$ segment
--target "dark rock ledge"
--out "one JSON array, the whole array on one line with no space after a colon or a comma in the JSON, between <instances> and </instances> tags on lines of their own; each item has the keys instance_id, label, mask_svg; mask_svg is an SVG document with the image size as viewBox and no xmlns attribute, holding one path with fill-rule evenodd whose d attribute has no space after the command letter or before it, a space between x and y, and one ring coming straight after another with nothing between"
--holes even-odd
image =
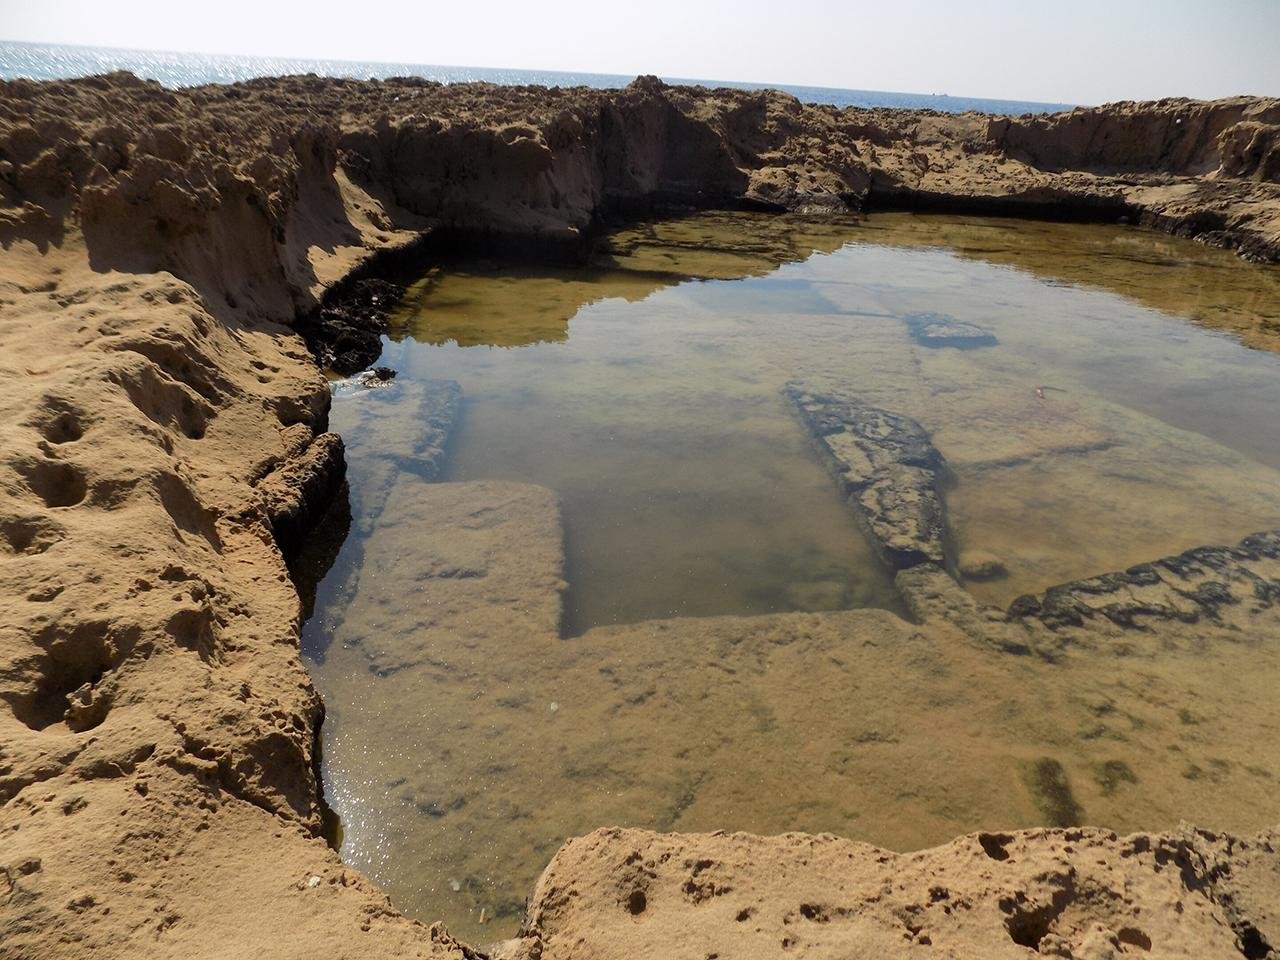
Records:
<instances>
[{"instance_id":1,"label":"dark rock ledge","mask_svg":"<svg viewBox=\"0 0 1280 960\"><path fill-rule=\"evenodd\" d=\"M346 377L364 369L377 360L382 351L382 337L387 331L388 317L404 293L404 286L393 281L375 278L364 278L333 291L314 313L300 317L295 325L320 365Z\"/></svg>"},{"instance_id":2,"label":"dark rock ledge","mask_svg":"<svg viewBox=\"0 0 1280 960\"><path fill-rule=\"evenodd\" d=\"M1041 594L1020 596L1009 608L1010 617L1037 621L1053 630L1105 620L1122 628L1145 628L1154 621L1206 622L1225 626L1280 605L1280 529L1248 535L1235 546L1203 546L1119 572L1108 573L1055 586Z\"/></svg>"}]
</instances>

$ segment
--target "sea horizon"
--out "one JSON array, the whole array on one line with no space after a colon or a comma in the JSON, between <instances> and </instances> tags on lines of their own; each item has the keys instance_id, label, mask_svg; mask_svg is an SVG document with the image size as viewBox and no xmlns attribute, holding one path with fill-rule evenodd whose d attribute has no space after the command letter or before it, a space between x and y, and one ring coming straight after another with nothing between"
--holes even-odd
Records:
<instances>
[{"instance_id":1,"label":"sea horizon","mask_svg":"<svg viewBox=\"0 0 1280 960\"><path fill-rule=\"evenodd\" d=\"M0 40L0 79L59 80L125 70L172 88L239 82L266 77L309 74L346 79L385 79L410 76L443 83L489 82L502 85L583 86L605 89L624 88L636 75L572 71L315 58L251 56ZM1076 104L951 95L947 93L914 93L767 82L659 76L665 83L747 90L774 89L789 93L804 102L844 107L930 109L952 113L972 111L1001 114L1049 113L1072 109Z\"/></svg>"}]
</instances>

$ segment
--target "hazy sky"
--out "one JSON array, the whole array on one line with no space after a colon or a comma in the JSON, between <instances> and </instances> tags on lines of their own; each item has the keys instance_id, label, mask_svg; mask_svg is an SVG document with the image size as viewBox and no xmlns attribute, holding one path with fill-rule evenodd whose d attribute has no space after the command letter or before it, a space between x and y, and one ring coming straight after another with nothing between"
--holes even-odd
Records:
<instances>
[{"instance_id":1,"label":"hazy sky","mask_svg":"<svg viewBox=\"0 0 1280 960\"><path fill-rule=\"evenodd\" d=\"M342 3L259 0L0 0L0 39L191 51L677 76L1079 103L1181 95L1210 98L1240 93L1280 95L1280 0L1019 0L883 0L873 3L826 0L641 0L630 2L571 0L346 0Z\"/></svg>"}]
</instances>

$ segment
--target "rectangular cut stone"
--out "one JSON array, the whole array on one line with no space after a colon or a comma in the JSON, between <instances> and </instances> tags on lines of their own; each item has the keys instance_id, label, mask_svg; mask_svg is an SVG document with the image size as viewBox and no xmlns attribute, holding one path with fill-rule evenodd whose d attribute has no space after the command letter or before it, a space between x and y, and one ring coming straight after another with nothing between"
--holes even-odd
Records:
<instances>
[{"instance_id":1,"label":"rectangular cut stone","mask_svg":"<svg viewBox=\"0 0 1280 960\"><path fill-rule=\"evenodd\" d=\"M394 485L373 534L367 540L363 565L335 640L362 648L373 673L384 675L429 661L459 663L460 647L475 648L498 638L548 642L558 637L561 608L563 554L559 509L554 493L544 487L501 481L430 483L405 478Z\"/></svg>"}]
</instances>

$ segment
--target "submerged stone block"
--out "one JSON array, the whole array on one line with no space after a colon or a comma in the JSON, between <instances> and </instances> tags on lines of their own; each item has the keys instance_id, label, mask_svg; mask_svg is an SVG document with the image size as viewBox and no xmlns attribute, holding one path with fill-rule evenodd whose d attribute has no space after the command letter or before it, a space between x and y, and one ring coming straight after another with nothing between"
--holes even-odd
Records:
<instances>
[{"instance_id":1,"label":"submerged stone block","mask_svg":"<svg viewBox=\"0 0 1280 960\"><path fill-rule=\"evenodd\" d=\"M331 412L331 423L345 438L356 459L377 456L393 459L403 468L427 480L436 479L443 464L444 451L458 415L462 390L456 381L437 379L399 381L390 370L390 376L364 376L340 382L335 386L335 402Z\"/></svg>"},{"instance_id":2,"label":"submerged stone block","mask_svg":"<svg viewBox=\"0 0 1280 960\"><path fill-rule=\"evenodd\" d=\"M855 398L810 392L801 385L789 384L784 391L828 457L846 498L856 507L891 565L901 570L927 562L944 564L945 510L939 485L947 472L946 462L931 442L928 433L913 419L868 405Z\"/></svg>"},{"instance_id":3,"label":"submerged stone block","mask_svg":"<svg viewBox=\"0 0 1280 960\"><path fill-rule=\"evenodd\" d=\"M967 349L997 345L997 339L991 332L975 324L959 320L951 315L929 312L908 314L905 319L912 337L918 345L929 347L952 347Z\"/></svg>"}]
</instances>

